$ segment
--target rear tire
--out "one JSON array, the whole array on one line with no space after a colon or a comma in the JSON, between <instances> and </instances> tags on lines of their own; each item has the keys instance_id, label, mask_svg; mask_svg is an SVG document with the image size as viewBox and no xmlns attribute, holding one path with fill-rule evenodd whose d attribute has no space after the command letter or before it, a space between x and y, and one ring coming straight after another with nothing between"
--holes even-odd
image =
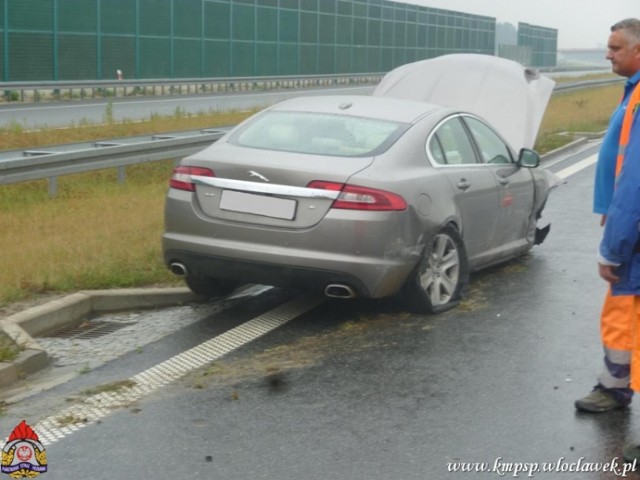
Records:
<instances>
[{"instance_id":1,"label":"rear tire","mask_svg":"<svg viewBox=\"0 0 640 480\"><path fill-rule=\"evenodd\" d=\"M404 297L409 308L416 313L440 313L453 308L458 305L463 287L468 283L469 270L464 245L459 232L453 226L446 226L439 232L425 248L419 263L403 288Z\"/></svg>"},{"instance_id":2,"label":"rear tire","mask_svg":"<svg viewBox=\"0 0 640 480\"><path fill-rule=\"evenodd\" d=\"M234 283L208 277L194 276L190 275L185 278L185 282L188 288L195 294L209 299L210 298L225 296L234 291L238 285Z\"/></svg>"}]
</instances>

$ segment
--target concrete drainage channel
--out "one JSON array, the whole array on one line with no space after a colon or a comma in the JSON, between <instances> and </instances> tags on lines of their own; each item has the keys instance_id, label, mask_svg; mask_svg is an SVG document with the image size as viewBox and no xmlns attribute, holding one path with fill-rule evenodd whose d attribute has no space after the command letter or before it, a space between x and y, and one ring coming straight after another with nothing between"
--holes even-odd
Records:
<instances>
[{"instance_id":1,"label":"concrete drainage channel","mask_svg":"<svg viewBox=\"0 0 640 480\"><path fill-rule=\"evenodd\" d=\"M229 329L142 371L121 382L117 382L118 389L97 390L78 399L68 398L63 409L50 414L35 425L41 442L48 446L72 434L89 425L96 424L116 410L130 406L144 397L198 369L274 330L295 319L324 302L324 297L312 292L300 296L296 296ZM249 296L254 297L271 288L259 285L255 285L239 290L229 297L225 297L220 301L228 306ZM205 307L219 302L215 301L200 305ZM197 307L193 303L188 307ZM170 307L166 310L175 310Z\"/></svg>"},{"instance_id":2,"label":"concrete drainage channel","mask_svg":"<svg viewBox=\"0 0 640 480\"><path fill-rule=\"evenodd\" d=\"M21 379L46 367L51 363L47 353L34 338L40 336L76 326L90 316L107 312L168 307L203 301L201 297L196 296L186 288L154 288L152 289L130 289L82 291L21 312L0 320L0 332L4 334L21 349L16 358L9 362L0 362L0 389L4 389Z\"/></svg>"}]
</instances>

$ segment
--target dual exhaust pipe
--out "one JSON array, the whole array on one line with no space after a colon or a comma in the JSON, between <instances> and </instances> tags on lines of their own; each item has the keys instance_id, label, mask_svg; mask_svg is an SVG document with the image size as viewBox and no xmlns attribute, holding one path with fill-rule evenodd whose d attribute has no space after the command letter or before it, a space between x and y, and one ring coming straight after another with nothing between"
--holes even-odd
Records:
<instances>
[{"instance_id":1,"label":"dual exhaust pipe","mask_svg":"<svg viewBox=\"0 0 640 480\"><path fill-rule=\"evenodd\" d=\"M187 268L183 263L177 262L172 262L169 267L170 271L177 276L182 277L186 277L188 272Z\"/></svg>"},{"instance_id":2,"label":"dual exhaust pipe","mask_svg":"<svg viewBox=\"0 0 640 480\"><path fill-rule=\"evenodd\" d=\"M324 293L327 297L334 298L348 299L356 297L357 295L355 291L351 286L344 284L329 284L324 288ZM182 277L186 277L188 274L188 269L182 262L172 262L169 266L170 271L177 276Z\"/></svg>"},{"instance_id":3,"label":"dual exhaust pipe","mask_svg":"<svg viewBox=\"0 0 640 480\"><path fill-rule=\"evenodd\" d=\"M351 286L344 284L328 284L324 290L324 294L328 297L333 298L337 298L346 299L355 298L357 295L355 291Z\"/></svg>"}]
</instances>

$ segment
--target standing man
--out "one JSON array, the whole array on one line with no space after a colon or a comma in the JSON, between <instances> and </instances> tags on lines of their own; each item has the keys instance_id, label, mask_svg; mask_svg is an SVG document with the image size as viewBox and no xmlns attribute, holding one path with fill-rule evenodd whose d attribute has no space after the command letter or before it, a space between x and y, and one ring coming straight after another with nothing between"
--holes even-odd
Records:
<instances>
[{"instance_id":1,"label":"standing man","mask_svg":"<svg viewBox=\"0 0 640 480\"><path fill-rule=\"evenodd\" d=\"M640 318L640 115L633 113L625 115L625 119L630 118L630 131L629 140L624 153L624 160L610 207L608 211L603 235L599 249L598 261L599 275L609 284L614 299L621 296L631 298L631 310L633 318L631 324L631 390L640 391L640 330L638 322ZM640 446L631 445L623 448L623 457L629 463L640 459Z\"/></svg>"},{"instance_id":2,"label":"standing man","mask_svg":"<svg viewBox=\"0 0 640 480\"><path fill-rule=\"evenodd\" d=\"M612 26L608 42L607 59L612 63L612 72L628 78L621 102L613 113L600 150L596 170L594 193L594 213L601 214L601 225L605 225L605 236L609 222L610 208L617 176L621 171L625 156L629 157L627 145L630 137L633 115L640 100L640 20L632 18L621 21ZM603 371L598 378L598 383L590 394L576 401L574 406L580 411L598 413L626 407L630 404L634 391L630 387L634 324L636 316L635 294L627 289L617 289L612 287L607 291L601 314L601 336L605 354ZM633 135L640 136L640 129L636 128ZM618 256L615 262L623 263ZM633 160L640 162L640 156ZM602 260L609 258L604 254ZM640 377L637 382L640 389Z\"/></svg>"}]
</instances>

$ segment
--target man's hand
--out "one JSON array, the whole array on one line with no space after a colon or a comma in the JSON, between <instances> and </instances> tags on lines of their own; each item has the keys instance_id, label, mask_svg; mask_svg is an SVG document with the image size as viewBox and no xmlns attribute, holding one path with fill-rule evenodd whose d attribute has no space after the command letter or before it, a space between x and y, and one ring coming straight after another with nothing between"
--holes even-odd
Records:
<instances>
[{"instance_id":1,"label":"man's hand","mask_svg":"<svg viewBox=\"0 0 640 480\"><path fill-rule=\"evenodd\" d=\"M607 216L606 215L602 215L600 221L600 226L603 227L605 225Z\"/></svg>"},{"instance_id":2,"label":"man's hand","mask_svg":"<svg viewBox=\"0 0 640 480\"><path fill-rule=\"evenodd\" d=\"M609 283L618 283L620 279L616 274L615 271L617 267L610 265L604 265L599 263L598 265L600 277Z\"/></svg>"}]
</instances>

